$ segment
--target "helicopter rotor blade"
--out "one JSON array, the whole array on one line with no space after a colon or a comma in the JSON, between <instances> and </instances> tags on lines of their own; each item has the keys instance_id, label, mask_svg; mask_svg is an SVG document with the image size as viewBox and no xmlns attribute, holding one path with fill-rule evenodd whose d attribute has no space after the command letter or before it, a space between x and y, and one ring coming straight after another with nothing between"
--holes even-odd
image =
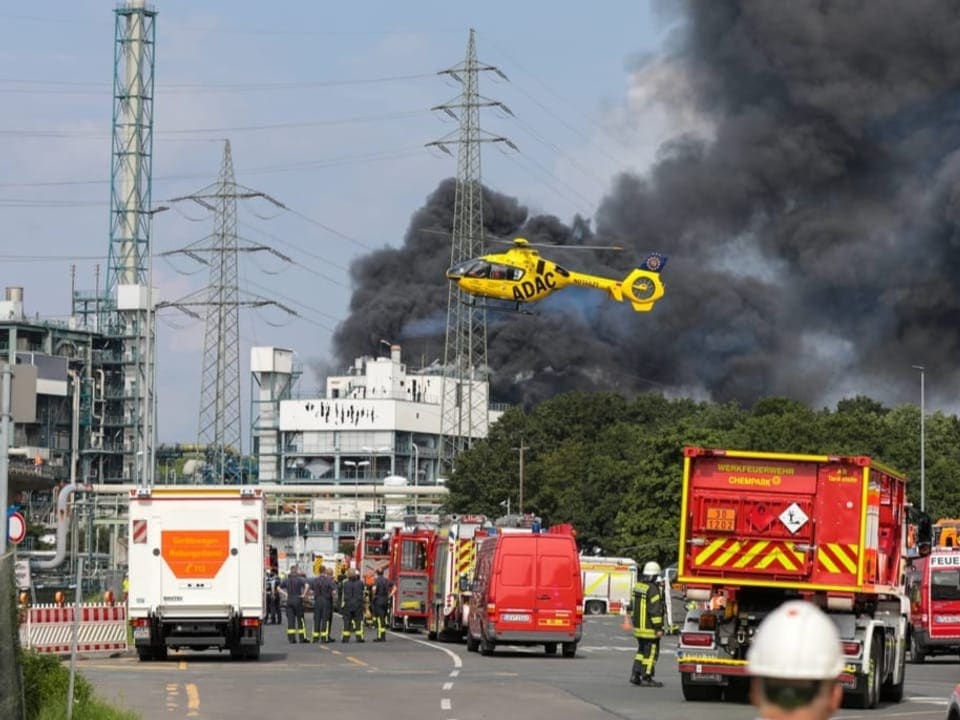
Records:
<instances>
[{"instance_id":1,"label":"helicopter rotor blade","mask_svg":"<svg viewBox=\"0 0 960 720\"><path fill-rule=\"evenodd\" d=\"M484 235L482 241L512 246L533 247L531 248L545 247L566 250L589 251L623 251L624 247L617 245L598 246L590 245L586 246L572 245L567 245L559 243L548 243L528 242L518 243L516 237L510 238L491 235ZM451 237L453 233L449 231L427 228L421 228L417 232L440 235L447 237Z\"/></svg>"},{"instance_id":2,"label":"helicopter rotor blade","mask_svg":"<svg viewBox=\"0 0 960 720\"><path fill-rule=\"evenodd\" d=\"M602 251L606 250L621 251L625 248L621 246L615 245L604 246L592 245L567 245L559 243L517 242L517 239L510 240L498 238L489 238L492 242L523 247L531 247L535 248L540 247L551 248L559 250L592 251Z\"/></svg>"}]
</instances>

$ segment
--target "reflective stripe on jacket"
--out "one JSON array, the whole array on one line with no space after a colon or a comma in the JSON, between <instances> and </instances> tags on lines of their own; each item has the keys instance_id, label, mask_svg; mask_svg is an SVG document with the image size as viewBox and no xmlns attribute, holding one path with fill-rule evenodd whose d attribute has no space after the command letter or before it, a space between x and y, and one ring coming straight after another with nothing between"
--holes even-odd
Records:
<instances>
[{"instance_id":1,"label":"reflective stripe on jacket","mask_svg":"<svg viewBox=\"0 0 960 720\"><path fill-rule=\"evenodd\" d=\"M664 604L659 585L655 583L648 583L640 581L635 585L632 619L634 628L633 633L636 638L652 638L657 636L657 632L663 630L663 620Z\"/></svg>"}]
</instances>

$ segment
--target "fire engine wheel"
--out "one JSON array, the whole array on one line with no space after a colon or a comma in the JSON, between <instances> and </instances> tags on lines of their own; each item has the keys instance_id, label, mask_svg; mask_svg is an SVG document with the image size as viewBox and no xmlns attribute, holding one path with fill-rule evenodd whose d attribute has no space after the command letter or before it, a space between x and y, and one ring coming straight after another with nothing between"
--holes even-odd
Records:
<instances>
[{"instance_id":1,"label":"fire engine wheel","mask_svg":"<svg viewBox=\"0 0 960 720\"><path fill-rule=\"evenodd\" d=\"M887 702L898 703L902 701L904 693L906 649L904 644L901 644L901 648L899 660L900 674L899 682L894 682L895 676L891 673L889 680L882 685L880 692L880 699Z\"/></svg>"},{"instance_id":2,"label":"fire engine wheel","mask_svg":"<svg viewBox=\"0 0 960 720\"><path fill-rule=\"evenodd\" d=\"M479 648L479 642L468 632L466 638L466 647L469 652L477 652Z\"/></svg>"},{"instance_id":3,"label":"fire engine wheel","mask_svg":"<svg viewBox=\"0 0 960 720\"><path fill-rule=\"evenodd\" d=\"M153 660L154 656L153 649L149 647L145 646L139 646L136 648L139 661L144 662Z\"/></svg>"},{"instance_id":4,"label":"fire engine wheel","mask_svg":"<svg viewBox=\"0 0 960 720\"><path fill-rule=\"evenodd\" d=\"M924 663L926 656L926 654L920 646L916 639L915 635L911 632L910 639L910 649L911 663L918 664Z\"/></svg>"},{"instance_id":5,"label":"fire engine wheel","mask_svg":"<svg viewBox=\"0 0 960 720\"><path fill-rule=\"evenodd\" d=\"M869 709L875 707L879 701L880 689L879 677L880 661L880 644L875 640L872 646L871 655L869 661L868 671L862 681L862 685L854 695L853 698L855 706L862 709Z\"/></svg>"},{"instance_id":6,"label":"fire engine wheel","mask_svg":"<svg viewBox=\"0 0 960 720\"><path fill-rule=\"evenodd\" d=\"M586 604L586 610L587 614L592 615L598 615L603 614L604 610L604 604L599 601L588 601Z\"/></svg>"}]
</instances>

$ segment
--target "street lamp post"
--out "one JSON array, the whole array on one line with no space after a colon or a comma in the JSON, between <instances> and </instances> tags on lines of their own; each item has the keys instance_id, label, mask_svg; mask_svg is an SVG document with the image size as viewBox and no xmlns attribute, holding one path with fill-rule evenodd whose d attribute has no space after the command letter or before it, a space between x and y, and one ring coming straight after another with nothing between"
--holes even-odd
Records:
<instances>
[{"instance_id":1,"label":"street lamp post","mask_svg":"<svg viewBox=\"0 0 960 720\"><path fill-rule=\"evenodd\" d=\"M155 483L154 471L157 415L156 402L156 363L152 361L152 354L156 352L156 312L154 306L152 233L154 216L170 209L169 205L161 205L147 211L149 218L148 236L150 240L150 250L147 257L147 298L145 340L144 396L143 438L147 452L143 452L143 466L142 483L152 487Z\"/></svg>"},{"instance_id":2,"label":"street lamp post","mask_svg":"<svg viewBox=\"0 0 960 720\"><path fill-rule=\"evenodd\" d=\"M376 458L381 454L391 453L392 448L388 447L373 448L366 446L361 447L361 451L369 453L372 479L373 483L373 494L374 512L377 508L376 475L377 467Z\"/></svg>"},{"instance_id":3,"label":"street lamp post","mask_svg":"<svg viewBox=\"0 0 960 720\"><path fill-rule=\"evenodd\" d=\"M920 459L921 511L925 511L925 367L921 365L913 365L912 368L919 371L920 375Z\"/></svg>"}]
</instances>

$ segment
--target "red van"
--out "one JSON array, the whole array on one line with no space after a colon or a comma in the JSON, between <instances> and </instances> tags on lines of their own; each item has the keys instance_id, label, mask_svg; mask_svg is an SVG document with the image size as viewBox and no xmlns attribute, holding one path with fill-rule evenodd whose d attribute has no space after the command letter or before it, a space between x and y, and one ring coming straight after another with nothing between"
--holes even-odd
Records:
<instances>
[{"instance_id":1,"label":"red van","mask_svg":"<svg viewBox=\"0 0 960 720\"><path fill-rule=\"evenodd\" d=\"M547 655L554 655L560 645L564 657L574 657L582 635L583 615L583 595L578 551L571 527L567 525L536 533L529 529L496 529L496 533L479 541L467 636L467 649L490 656L497 645L543 645Z\"/></svg>"},{"instance_id":2,"label":"red van","mask_svg":"<svg viewBox=\"0 0 960 720\"><path fill-rule=\"evenodd\" d=\"M910 623L910 642L911 662L922 663L927 655L960 654L960 548L936 548L929 556L913 559L907 574L907 589L911 604Z\"/></svg>"}]
</instances>

